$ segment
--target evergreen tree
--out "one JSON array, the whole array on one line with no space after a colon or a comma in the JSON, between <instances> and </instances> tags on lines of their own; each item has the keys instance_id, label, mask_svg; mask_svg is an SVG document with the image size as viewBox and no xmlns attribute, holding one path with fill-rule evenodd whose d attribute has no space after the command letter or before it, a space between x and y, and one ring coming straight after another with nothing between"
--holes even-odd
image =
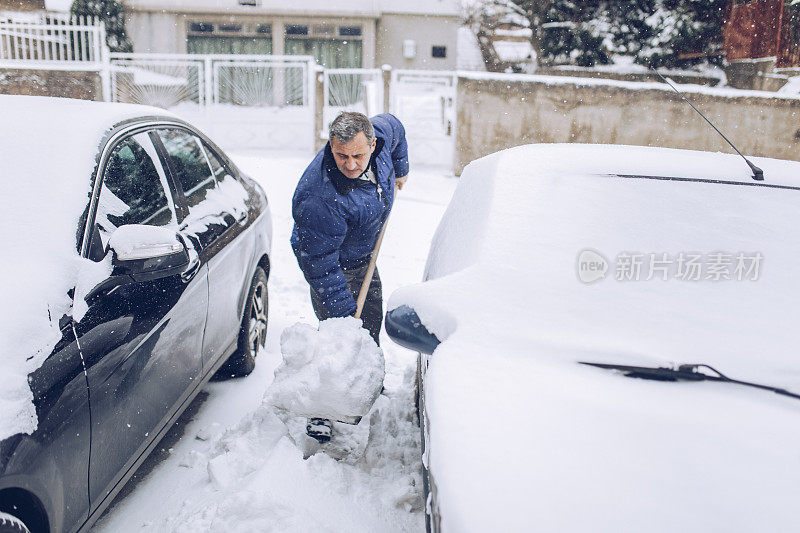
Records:
<instances>
[{"instance_id":1,"label":"evergreen tree","mask_svg":"<svg viewBox=\"0 0 800 533\"><path fill-rule=\"evenodd\" d=\"M85 16L90 17L96 17L104 23L106 31L106 42L109 48L113 52L132 52L133 48L125 29L125 23L124 12L120 1L116 0L74 0L71 7L71 13L75 16L81 17Z\"/></svg>"},{"instance_id":2,"label":"evergreen tree","mask_svg":"<svg viewBox=\"0 0 800 533\"><path fill-rule=\"evenodd\" d=\"M689 65L704 62L715 64L721 64L723 43L722 33L727 6L730 0L658 0L654 14L648 19L653 32L636 56L636 61L642 64L673 67Z\"/></svg>"},{"instance_id":3,"label":"evergreen tree","mask_svg":"<svg viewBox=\"0 0 800 533\"><path fill-rule=\"evenodd\" d=\"M606 3L592 0L555 0L546 14L543 26L542 49L543 59L539 64L591 66L599 64L607 64L611 62L610 46L611 42L604 10Z\"/></svg>"},{"instance_id":4,"label":"evergreen tree","mask_svg":"<svg viewBox=\"0 0 800 533\"><path fill-rule=\"evenodd\" d=\"M800 55L800 0L786 0L784 16L784 23L786 30L784 34L786 39L782 47L788 49L789 57L796 61Z\"/></svg>"},{"instance_id":5,"label":"evergreen tree","mask_svg":"<svg viewBox=\"0 0 800 533\"><path fill-rule=\"evenodd\" d=\"M495 0L495 3L504 4L515 14L527 21L528 26L531 31L531 35L530 39L532 51L536 54L537 62L541 66L546 55L543 48L544 33L543 28L543 24L550 9L558 0Z\"/></svg>"},{"instance_id":6,"label":"evergreen tree","mask_svg":"<svg viewBox=\"0 0 800 533\"><path fill-rule=\"evenodd\" d=\"M532 29L531 43L539 65L568 65L591 66L612 63L614 55L633 57L636 62L645 65L675 67L707 62L718 64L722 61L722 34L724 19L730 0L484 0L476 3L491 8L493 14L501 16L500 20L515 20L518 26ZM785 0L794 10L800 21L800 0ZM492 40L492 28L485 35L487 44Z\"/></svg>"}]
</instances>

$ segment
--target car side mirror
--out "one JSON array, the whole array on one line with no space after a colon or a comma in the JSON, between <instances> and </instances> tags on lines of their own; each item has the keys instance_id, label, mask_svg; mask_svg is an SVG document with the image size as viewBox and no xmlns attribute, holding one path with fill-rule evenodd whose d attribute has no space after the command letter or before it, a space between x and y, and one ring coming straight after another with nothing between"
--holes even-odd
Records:
<instances>
[{"instance_id":1,"label":"car side mirror","mask_svg":"<svg viewBox=\"0 0 800 533\"><path fill-rule=\"evenodd\" d=\"M410 307L404 305L387 312L385 320L385 328L387 333L392 339L396 343L409 349L426 354L432 354L441 341L423 325L417 313Z\"/></svg>"},{"instance_id":2,"label":"car side mirror","mask_svg":"<svg viewBox=\"0 0 800 533\"><path fill-rule=\"evenodd\" d=\"M122 226L113 232L109 240L109 248L113 253L112 262L114 275L128 275L135 281L149 281L183 273L190 265L190 257L188 249L176 231L170 228L153 226L131 224Z\"/></svg>"},{"instance_id":3,"label":"car side mirror","mask_svg":"<svg viewBox=\"0 0 800 533\"><path fill-rule=\"evenodd\" d=\"M112 255L112 274L86 294L85 299L88 302L101 294L108 292L113 288L135 282L151 281L175 275L189 276L196 271L199 264L197 254L191 254L186 245L177 232L170 228L133 224L121 226L113 232L109 240L109 248Z\"/></svg>"}]
</instances>

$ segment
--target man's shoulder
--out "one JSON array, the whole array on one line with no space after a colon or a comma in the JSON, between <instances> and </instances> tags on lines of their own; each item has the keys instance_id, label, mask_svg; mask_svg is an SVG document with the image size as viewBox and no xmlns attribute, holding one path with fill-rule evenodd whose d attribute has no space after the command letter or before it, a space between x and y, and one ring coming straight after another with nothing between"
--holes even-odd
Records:
<instances>
[{"instance_id":1,"label":"man's shoulder","mask_svg":"<svg viewBox=\"0 0 800 533\"><path fill-rule=\"evenodd\" d=\"M370 119L374 128L376 136L383 139L388 150L392 151L400 143L405 139L405 129L400 120L393 115L386 113L385 114L375 115Z\"/></svg>"},{"instance_id":2,"label":"man's shoulder","mask_svg":"<svg viewBox=\"0 0 800 533\"><path fill-rule=\"evenodd\" d=\"M295 204L306 201L326 203L335 202L335 197L337 193L325 167L325 162L321 151L304 171L299 181L295 191L294 200Z\"/></svg>"},{"instance_id":3,"label":"man's shoulder","mask_svg":"<svg viewBox=\"0 0 800 533\"><path fill-rule=\"evenodd\" d=\"M392 130L398 127L402 128L402 122L396 117L390 113L383 113L381 114L377 114L370 118L370 121L373 125L373 127L383 130Z\"/></svg>"}]
</instances>

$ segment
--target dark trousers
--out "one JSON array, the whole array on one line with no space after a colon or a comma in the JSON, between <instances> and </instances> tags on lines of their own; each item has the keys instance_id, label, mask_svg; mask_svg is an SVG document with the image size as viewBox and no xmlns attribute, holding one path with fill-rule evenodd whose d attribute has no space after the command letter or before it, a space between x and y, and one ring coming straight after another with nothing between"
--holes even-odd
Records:
<instances>
[{"instance_id":1,"label":"dark trousers","mask_svg":"<svg viewBox=\"0 0 800 533\"><path fill-rule=\"evenodd\" d=\"M361 317L364 328L368 330L375 342L379 345L379 334L381 330L383 317L382 304L382 286L377 267L373 275L367 294ZM343 269L344 275L353 298L357 300L368 265L351 269ZM312 288L310 292L314 312L320 321L330 318L321 301Z\"/></svg>"}]
</instances>

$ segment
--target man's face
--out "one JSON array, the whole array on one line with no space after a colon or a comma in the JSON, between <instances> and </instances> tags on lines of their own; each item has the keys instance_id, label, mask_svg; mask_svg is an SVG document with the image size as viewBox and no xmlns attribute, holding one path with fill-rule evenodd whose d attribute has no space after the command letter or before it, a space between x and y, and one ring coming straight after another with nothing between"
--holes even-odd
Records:
<instances>
[{"instance_id":1,"label":"man's face","mask_svg":"<svg viewBox=\"0 0 800 533\"><path fill-rule=\"evenodd\" d=\"M376 145L375 138L370 144L366 136L363 132L359 132L353 139L346 143L340 142L335 136L330 139L331 149L338 169L347 177L351 179L356 179L366 170Z\"/></svg>"}]
</instances>

